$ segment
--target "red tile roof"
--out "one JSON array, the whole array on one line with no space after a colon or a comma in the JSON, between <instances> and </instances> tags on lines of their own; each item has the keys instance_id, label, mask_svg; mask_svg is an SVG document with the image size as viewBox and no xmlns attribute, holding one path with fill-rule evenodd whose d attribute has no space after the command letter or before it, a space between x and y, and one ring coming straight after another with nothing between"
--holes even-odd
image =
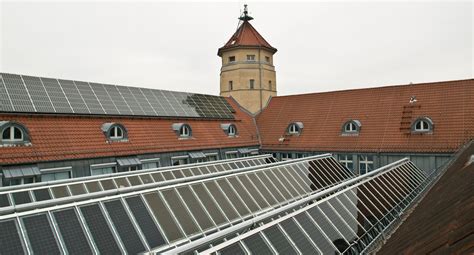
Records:
<instances>
[{"instance_id":1,"label":"red tile roof","mask_svg":"<svg viewBox=\"0 0 474 255\"><path fill-rule=\"evenodd\" d=\"M239 47L262 47L267 49L273 52L273 53L277 51L277 49L271 46L257 31L249 22L250 21L244 20L237 30L225 45L218 50L218 54L220 57L223 51Z\"/></svg>"},{"instance_id":2,"label":"red tile roof","mask_svg":"<svg viewBox=\"0 0 474 255\"><path fill-rule=\"evenodd\" d=\"M236 111L234 120L177 119L143 118L116 116L105 117L44 115L33 114L23 115L0 114L0 120L16 121L24 125L28 128L31 139L32 146L0 147L0 164L13 164L74 159L142 154L175 151L185 151L215 148L253 146L259 144L254 123L252 117L240 110L232 99L227 99ZM128 142L115 142L109 143L101 130L102 123L114 122L123 124L128 132ZM173 123L188 123L192 128L193 139L180 140L171 128ZM234 123L237 127L239 136L234 138L227 137L219 125L223 123Z\"/></svg>"},{"instance_id":3,"label":"red tile roof","mask_svg":"<svg viewBox=\"0 0 474 255\"><path fill-rule=\"evenodd\" d=\"M261 137L263 149L272 150L301 150L339 152L347 151L370 152L454 152L469 139L474 138L474 79L466 80L383 87L276 97L272 98L269 104L257 118L257 123ZM434 123L434 134L410 134L410 123L420 116L429 116ZM342 126L347 120L360 120L362 128L358 136L341 136ZM290 122L303 121L304 129L300 136L291 136L285 135L285 131ZM413 104L409 104L411 96L416 96L417 102ZM281 136L285 137L285 141L279 142Z\"/></svg>"}]
</instances>

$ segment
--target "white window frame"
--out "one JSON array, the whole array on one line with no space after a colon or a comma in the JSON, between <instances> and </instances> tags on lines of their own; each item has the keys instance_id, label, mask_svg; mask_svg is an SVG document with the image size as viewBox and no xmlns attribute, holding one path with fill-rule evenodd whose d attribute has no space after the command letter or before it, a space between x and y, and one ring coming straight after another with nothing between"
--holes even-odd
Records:
<instances>
[{"instance_id":1,"label":"white window frame","mask_svg":"<svg viewBox=\"0 0 474 255\"><path fill-rule=\"evenodd\" d=\"M231 63L237 62L236 61L236 56L229 56L228 58L228 62ZM230 59L233 58L233 60Z\"/></svg>"},{"instance_id":2,"label":"white window frame","mask_svg":"<svg viewBox=\"0 0 474 255\"><path fill-rule=\"evenodd\" d=\"M238 151L227 151L226 153L225 151L226 159L228 159L238 158ZM235 157L229 157L229 155L235 155Z\"/></svg>"},{"instance_id":3,"label":"white window frame","mask_svg":"<svg viewBox=\"0 0 474 255\"><path fill-rule=\"evenodd\" d=\"M218 153L205 153L206 157L206 161L209 162L215 161L219 160ZM215 157L215 160L209 160L210 157Z\"/></svg>"},{"instance_id":4,"label":"white window frame","mask_svg":"<svg viewBox=\"0 0 474 255\"><path fill-rule=\"evenodd\" d=\"M154 169L152 168L146 168L144 167L148 164L156 163L157 167L155 168L157 168L161 167L161 163L160 158L153 158L151 159L140 159L140 160L142 164L142 169Z\"/></svg>"},{"instance_id":5,"label":"white window frame","mask_svg":"<svg viewBox=\"0 0 474 255\"><path fill-rule=\"evenodd\" d=\"M293 157L292 153L280 153L281 159L283 161L285 161L293 159Z\"/></svg>"},{"instance_id":6,"label":"white window frame","mask_svg":"<svg viewBox=\"0 0 474 255\"><path fill-rule=\"evenodd\" d=\"M358 132L358 131L357 127L355 123L351 121L351 122L346 123L345 128L344 126L344 131L350 133L354 132Z\"/></svg>"},{"instance_id":7,"label":"white window frame","mask_svg":"<svg viewBox=\"0 0 474 255\"><path fill-rule=\"evenodd\" d=\"M365 165L365 174L373 170L374 170L374 157L371 155L359 155L359 174L361 174L361 165ZM369 171L369 165L372 165L371 169ZM369 157L372 157L372 160L369 160Z\"/></svg>"},{"instance_id":8,"label":"white window frame","mask_svg":"<svg viewBox=\"0 0 474 255\"><path fill-rule=\"evenodd\" d=\"M179 130L179 136L183 138L191 137L191 129L189 125L184 124L184 125L181 126Z\"/></svg>"},{"instance_id":9,"label":"white window frame","mask_svg":"<svg viewBox=\"0 0 474 255\"><path fill-rule=\"evenodd\" d=\"M233 125L229 125L228 132L228 136L236 136L237 132L237 130L236 126L232 124Z\"/></svg>"},{"instance_id":10,"label":"white window frame","mask_svg":"<svg viewBox=\"0 0 474 255\"><path fill-rule=\"evenodd\" d=\"M52 168L43 169L40 169L41 175L46 174L51 174L67 172L69 174L69 178L66 179L70 179L73 178L72 167L70 166L66 167ZM42 180L41 180L42 182L44 181ZM65 179L60 179L63 180Z\"/></svg>"},{"instance_id":11,"label":"white window frame","mask_svg":"<svg viewBox=\"0 0 474 255\"><path fill-rule=\"evenodd\" d=\"M186 160L186 163L182 164L177 164L180 165L184 165L189 164L189 156L174 156L176 157L171 157L171 166L175 166L174 163L176 161L180 162L182 160Z\"/></svg>"},{"instance_id":12,"label":"white window frame","mask_svg":"<svg viewBox=\"0 0 474 255\"><path fill-rule=\"evenodd\" d=\"M119 140L124 138L124 129L117 125L113 125L108 132L109 136L109 138L115 140ZM119 130L121 131L121 135L119 136L117 135L118 131Z\"/></svg>"},{"instance_id":13,"label":"white window frame","mask_svg":"<svg viewBox=\"0 0 474 255\"><path fill-rule=\"evenodd\" d=\"M290 127L288 129L288 133L291 134L299 134L299 128L296 123L290 124Z\"/></svg>"},{"instance_id":14,"label":"white window frame","mask_svg":"<svg viewBox=\"0 0 474 255\"><path fill-rule=\"evenodd\" d=\"M416 121L414 130L417 132L427 132L431 131L430 126L431 126L427 121L423 119L420 119ZM419 125L420 125L420 128L416 127Z\"/></svg>"},{"instance_id":15,"label":"white window frame","mask_svg":"<svg viewBox=\"0 0 474 255\"><path fill-rule=\"evenodd\" d=\"M117 164L116 162L112 162L110 163L94 164L89 166L90 174L91 176L95 176L106 175L104 174L99 174L93 175L92 173L94 170L108 168L112 168L112 173L116 173L117 171Z\"/></svg>"},{"instance_id":16,"label":"white window frame","mask_svg":"<svg viewBox=\"0 0 474 255\"><path fill-rule=\"evenodd\" d=\"M346 167L348 169L352 171L354 170L354 164L353 155L351 154L342 154L338 155L339 159L339 163L340 163ZM347 165L352 164L352 168L351 168Z\"/></svg>"},{"instance_id":17,"label":"white window frame","mask_svg":"<svg viewBox=\"0 0 474 255\"><path fill-rule=\"evenodd\" d=\"M246 57L247 61L255 61L256 55L252 54L247 55L247 59Z\"/></svg>"},{"instance_id":18,"label":"white window frame","mask_svg":"<svg viewBox=\"0 0 474 255\"><path fill-rule=\"evenodd\" d=\"M14 125L9 125L11 126L7 126L2 132L2 137L1 137L3 142L20 142L24 141L24 134L22 129ZM19 130L21 135L21 137L19 138L15 138L15 129ZM9 138L4 139L3 136L3 134L8 130L9 132Z\"/></svg>"}]
</instances>

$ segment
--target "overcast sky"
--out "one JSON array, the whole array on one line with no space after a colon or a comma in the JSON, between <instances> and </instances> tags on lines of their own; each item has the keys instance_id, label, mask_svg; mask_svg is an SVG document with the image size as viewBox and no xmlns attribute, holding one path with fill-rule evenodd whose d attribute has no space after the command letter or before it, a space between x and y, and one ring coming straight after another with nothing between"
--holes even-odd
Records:
<instances>
[{"instance_id":1,"label":"overcast sky","mask_svg":"<svg viewBox=\"0 0 474 255\"><path fill-rule=\"evenodd\" d=\"M1 1L0 6L1 31L0 36L0 71L22 74L172 90L218 94L220 61L217 51L230 37L235 30L243 1L228 3L188 2L76 2L72 3L38 2L24 2L18 3ZM277 72L277 84L279 95L434 81L474 78L473 2L356 2L339 2L286 3L249 2L249 11L255 19L251 22L270 44L278 49L274 59Z\"/></svg>"}]
</instances>

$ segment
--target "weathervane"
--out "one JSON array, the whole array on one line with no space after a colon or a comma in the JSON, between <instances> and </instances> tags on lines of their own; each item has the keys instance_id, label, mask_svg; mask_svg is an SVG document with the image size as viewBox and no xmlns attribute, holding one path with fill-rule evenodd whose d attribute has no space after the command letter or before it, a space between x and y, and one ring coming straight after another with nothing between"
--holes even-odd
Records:
<instances>
[{"instance_id":1,"label":"weathervane","mask_svg":"<svg viewBox=\"0 0 474 255\"><path fill-rule=\"evenodd\" d=\"M243 14L238 18L243 21L248 21L253 20L253 17L252 17L248 15L247 4L244 4L244 10Z\"/></svg>"}]
</instances>

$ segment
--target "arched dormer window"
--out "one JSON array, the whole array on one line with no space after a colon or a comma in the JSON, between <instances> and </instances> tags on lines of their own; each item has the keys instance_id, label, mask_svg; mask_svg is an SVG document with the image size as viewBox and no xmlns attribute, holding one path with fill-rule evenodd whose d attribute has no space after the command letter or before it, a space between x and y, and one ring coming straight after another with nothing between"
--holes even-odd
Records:
<instances>
[{"instance_id":1,"label":"arched dormer window","mask_svg":"<svg viewBox=\"0 0 474 255\"><path fill-rule=\"evenodd\" d=\"M302 130L304 127L303 123L301 122L293 122L292 124L291 122L287 129L287 133L291 135L297 135L301 134Z\"/></svg>"},{"instance_id":2,"label":"arched dormer window","mask_svg":"<svg viewBox=\"0 0 474 255\"><path fill-rule=\"evenodd\" d=\"M358 120L350 120L346 122L345 122L342 128L342 134L345 135L358 135L360 131L361 127L361 122Z\"/></svg>"},{"instance_id":3,"label":"arched dormer window","mask_svg":"<svg viewBox=\"0 0 474 255\"><path fill-rule=\"evenodd\" d=\"M173 129L180 138L188 138L192 137L192 130L190 125L183 123L174 123L172 126Z\"/></svg>"},{"instance_id":4,"label":"arched dormer window","mask_svg":"<svg viewBox=\"0 0 474 255\"><path fill-rule=\"evenodd\" d=\"M221 124L221 127L227 136L232 137L234 137L238 134L236 125L228 123L226 124Z\"/></svg>"},{"instance_id":5,"label":"arched dormer window","mask_svg":"<svg viewBox=\"0 0 474 255\"><path fill-rule=\"evenodd\" d=\"M428 117L420 117L413 122L412 125L411 129L413 133L432 133L433 131L434 125L432 120Z\"/></svg>"},{"instance_id":6,"label":"arched dormer window","mask_svg":"<svg viewBox=\"0 0 474 255\"><path fill-rule=\"evenodd\" d=\"M28 133L28 131L25 126L22 125L16 122L6 121L0 121L0 132L1 136L0 138L1 144L22 144L29 143L30 141Z\"/></svg>"},{"instance_id":7,"label":"arched dormer window","mask_svg":"<svg viewBox=\"0 0 474 255\"><path fill-rule=\"evenodd\" d=\"M118 123L104 123L102 126L102 130L104 133L107 139L111 141L128 141L128 135L127 131L124 126Z\"/></svg>"}]
</instances>

